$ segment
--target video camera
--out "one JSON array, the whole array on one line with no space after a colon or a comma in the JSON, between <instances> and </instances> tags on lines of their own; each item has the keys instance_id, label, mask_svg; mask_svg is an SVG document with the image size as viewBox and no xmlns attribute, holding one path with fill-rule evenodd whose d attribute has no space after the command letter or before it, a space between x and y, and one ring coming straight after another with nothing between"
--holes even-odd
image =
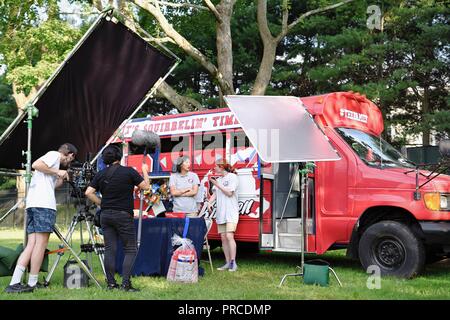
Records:
<instances>
[{"instance_id":1,"label":"video camera","mask_svg":"<svg viewBox=\"0 0 450 320\"><path fill-rule=\"evenodd\" d=\"M97 172L94 166L90 164L91 163L87 161L83 163L79 162L73 162L70 167L67 171L69 176L69 183L72 187L71 196L75 198L81 199L85 197L85 192L90 183Z\"/></svg>"}]
</instances>

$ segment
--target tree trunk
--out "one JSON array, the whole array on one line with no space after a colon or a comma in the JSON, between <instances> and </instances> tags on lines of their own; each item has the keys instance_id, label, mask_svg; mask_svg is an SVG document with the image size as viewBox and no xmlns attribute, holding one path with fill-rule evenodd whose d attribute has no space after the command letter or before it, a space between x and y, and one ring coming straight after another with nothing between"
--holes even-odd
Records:
<instances>
[{"instance_id":1,"label":"tree trunk","mask_svg":"<svg viewBox=\"0 0 450 320\"><path fill-rule=\"evenodd\" d=\"M28 96L26 96L23 92L19 92L18 93L16 84L13 83L12 86L13 92L13 96L15 100L16 104L16 106L18 109L19 114L25 111L24 109L26 105L27 102L36 94L38 89L40 85L33 87L30 92Z\"/></svg>"},{"instance_id":2,"label":"tree trunk","mask_svg":"<svg viewBox=\"0 0 450 320\"><path fill-rule=\"evenodd\" d=\"M276 57L276 49L278 45L284 38L294 27L308 16L333 9L353 1L354 0L345 0L331 5L308 11L299 17L292 23L288 24L289 10L290 5L288 0L282 0L282 22L280 34L272 36L267 18L267 0L258 0L257 5L257 20L259 32L264 46L263 56L256 80L252 91L252 95L264 95L272 75L272 71Z\"/></svg>"},{"instance_id":3,"label":"tree trunk","mask_svg":"<svg viewBox=\"0 0 450 320\"><path fill-rule=\"evenodd\" d=\"M232 14L235 1L224 0L216 7L221 19L216 24L216 38L218 69L224 80L228 84L230 92L227 93L234 93L233 82L233 54L232 50L231 21Z\"/></svg>"},{"instance_id":4,"label":"tree trunk","mask_svg":"<svg viewBox=\"0 0 450 320\"><path fill-rule=\"evenodd\" d=\"M264 95L271 78L276 55L276 49L278 44L287 33L287 9L283 11L283 23L282 30L278 36L274 37L269 28L269 24L267 18L267 0L258 0L257 9L257 20L260 36L263 43L264 50L263 51L263 55L256 79L252 91L251 95Z\"/></svg>"},{"instance_id":5,"label":"tree trunk","mask_svg":"<svg viewBox=\"0 0 450 320\"><path fill-rule=\"evenodd\" d=\"M424 121L425 116L429 114L430 113L430 109L428 87L424 87L424 92L422 102L422 121ZM430 144L430 126L426 125L423 130L422 142L423 146L429 146Z\"/></svg>"},{"instance_id":6,"label":"tree trunk","mask_svg":"<svg viewBox=\"0 0 450 320\"><path fill-rule=\"evenodd\" d=\"M195 99L179 95L173 88L164 81L160 85L157 90L160 95L165 98L177 108L181 113L190 112L196 110L202 110L203 108L201 104L197 101Z\"/></svg>"},{"instance_id":7,"label":"tree trunk","mask_svg":"<svg viewBox=\"0 0 450 320\"><path fill-rule=\"evenodd\" d=\"M104 10L103 9L102 0L93 0L93 3L94 7L95 7L100 11Z\"/></svg>"},{"instance_id":8,"label":"tree trunk","mask_svg":"<svg viewBox=\"0 0 450 320\"><path fill-rule=\"evenodd\" d=\"M159 25L167 36L171 38L185 53L191 57L207 70L210 75L215 79L225 94L232 94L233 92L228 83L215 65L211 62L209 58L207 57L196 48L190 42L174 29L173 25L168 21L159 7L154 5L153 2L141 0L132 0L132 2L150 13L157 21Z\"/></svg>"},{"instance_id":9,"label":"tree trunk","mask_svg":"<svg viewBox=\"0 0 450 320\"><path fill-rule=\"evenodd\" d=\"M127 27L136 32L135 27L133 23L134 21L133 14L129 7L126 0L118 0L117 3L118 10L123 14L123 16L127 17L128 19L125 20L124 23Z\"/></svg>"},{"instance_id":10,"label":"tree trunk","mask_svg":"<svg viewBox=\"0 0 450 320\"><path fill-rule=\"evenodd\" d=\"M276 56L276 52L277 44L275 41L267 41L264 46L264 51L263 56L257 76L251 94L254 95L264 95L269 84L272 75L272 71L274 64Z\"/></svg>"}]
</instances>

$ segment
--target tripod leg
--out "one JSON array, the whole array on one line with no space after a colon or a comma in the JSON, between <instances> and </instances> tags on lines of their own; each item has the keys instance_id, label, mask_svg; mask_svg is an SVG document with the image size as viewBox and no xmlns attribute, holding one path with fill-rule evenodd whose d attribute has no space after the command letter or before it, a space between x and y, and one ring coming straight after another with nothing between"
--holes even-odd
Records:
<instances>
[{"instance_id":1,"label":"tripod leg","mask_svg":"<svg viewBox=\"0 0 450 320\"><path fill-rule=\"evenodd\" d=\"M89 269L83 262L76 253L70 245L69 245L60 232L55 226L54 228L54 232L63 243L71 252L75 259L78 263L80 266L86 273L94 282L100 289L101 287L101 286Z\"/></svg>"},{"instance_id":2,"label":"tripod leg","mask_svg":"<svg viewBox=\"0 0 450 320\"><path fill-rule=\"evenodd\" d=\"M303 273L297 273L293 274L285 274L282 279L279 285L279 287L281 287L286 278L290 276L303 276Z\"/></svg>"},{"instance_id":3,"label":"tripod leg","mask_svg":"<svg viewBox=\"0 0 450 320\"><path fill-rule=\"evenodd\" d=\"M100 243L95 242L95 246L98 257L99 257L100 263L102 267L103 272L105 275L106 278L106 271L104 263L104 258L105 248L104 243L98 244ZM100 232L99 232L97 227L93 227L95 228L95 233L94 237L100 237Z\"/></svg>"},{"instance_id":4,"label":"tripod leg","mask_svg":"<svg viewBox=\"0 0 450 320\"><path fill-rule=\"evenodd\" d=\"M61 259L64 254L64 252L60 253L58 253L57 257L51 268L44 281L44 286L48 286L50 282L50 280L55 270ZM69 227L67 234L65 238L68 241L70 241L77 224L77 221L74 219ZM60 244L58 248L63 249L64 248L64 244Z\"/></svg>"},{"instance_id":5,"label":"tripod leg","mask_svg":"<svg viewBox=\"0 0 450 320\"><path fill-rule=\"evenodd\" d=\"M102 252L101 254L99 248L98 250L96 239L94 234L92 231L93 226L95 228L90 222L86 220L86 224L89 236L90 241L93 247L94 252L99 258L102 269L105 276L106 278L106 271L104 265L104 258ZM92 267L92 263L91 261L91 265Z\"/></svg>"},{"instance_id":6,"label":"tripod leg","mask_svg":"<svg viewBox=\"0 0 450 320\"><path fill-rule=\"evenodd\" d=\"M337 275L335 271L330 267L329 268L332 272L338 282L341 287L342 287L342 284Z\"/></svg>"},{"instance_id":7,"label":"tripod leg","mask_svg":"<svg viewBox=\"0 0 450 320\"><path fill-rule=\"evenodd\" d=\"M22 199L18 202L7 212L0 218L0 223L1 223L8 217L10 213L17 209L20 205L20 204L24 202L24 198Z\"/></svg>"}]
</instances>

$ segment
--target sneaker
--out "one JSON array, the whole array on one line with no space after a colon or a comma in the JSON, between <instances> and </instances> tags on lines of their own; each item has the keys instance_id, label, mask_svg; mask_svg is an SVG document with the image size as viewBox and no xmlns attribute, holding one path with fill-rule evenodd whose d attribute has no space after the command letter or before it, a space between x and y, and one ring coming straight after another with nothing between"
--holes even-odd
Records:
<instances>
[{"instance_id":1,"label":"sneaker","mask_svg":"<svg viewBox=\"0 0 450 320\"><path fill-rule=\"evenodd\" d=\"M121 287L120 285L120 290L122 290L128 292L138 292L141 290L133 287L132 286L130 282L125 282L127 283L122 283Z\"/></svg>"},{"instance_id":2,"label":"sneaker","mask_svg":"<svg viewBox=\"0 0 450 320\"><path fill-rule=\"evenodd\" d=\"M7 293L21 293L32 292L34 291L34 287L31 287L27 285L24 285L20 283L15 283L17 284L9 285L9 286L5 288L4 292Z\"/></svg>"},{"instance_id":3,"label":"sneaker","mask_svg":"<svg viewBox=\"0 0 450 320\"><path fill-rule=\"evenodd\" d=\"M222 266L217 268L217 270L222 271L229 269L230 266L229 263L227 263Z\"/></svg>"},{"instance_id":4,"label":"sneaker","mask_svg":"<svg viewBox=\"0 0 450 320\"><path fill-rule=\"evenodd\" d=\"M230 263L230 267L229 267L228 271L233 272L237 271L238 267L236 262L235 261L231 261Z\"/></svg>"},{"instance_id":5,"label":"sneaker","mask_svg":"<svg viewBox=\"0 0 450 320\"><path fill-rule=\"evenodd\" d=\"M27 284L26 286L34 289L41 289L48 288L48 286L46 286L46 285L39 282L37 282L35 286L31 286Z\"/></svg>"},{"instance_id":6,"label":"sneaker","mask_svg":"<svg viewBox=\"0 0 450 320\"><path fill-rule=\"evenodd\" d=\"M108 285L107 283L107 288L105 289L110 290L119 289L119 285L116 283L109 283Z\"/></svg>"}]
</instances>

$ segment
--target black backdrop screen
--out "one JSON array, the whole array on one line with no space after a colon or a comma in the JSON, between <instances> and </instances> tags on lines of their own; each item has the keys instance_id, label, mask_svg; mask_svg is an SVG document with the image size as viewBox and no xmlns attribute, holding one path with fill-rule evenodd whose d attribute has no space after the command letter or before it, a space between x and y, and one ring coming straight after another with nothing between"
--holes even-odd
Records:
<instances>
[{"instance_id":1,"label":"black backdrop screen","mask_svg":"<svg viewBox=\"0 0 450 320\"><path fill-rule=\"evenodd\" d=\"M115 23L102 18L98 25L64 66L35 104L39 111L39 116L33 120L32 139L32 161L51 150L56 150L63 143L70 142L79 149L77 160L85 161L88 153L95 154L125 119L129 117L158 79L166 74L174 63L173 59L161 53L119 22ZM21 150L26 150L27 140L27 123L20 123L0 147L0 168L21 169L21 164L26 161Z\"/></svg>"}]
</instances>

